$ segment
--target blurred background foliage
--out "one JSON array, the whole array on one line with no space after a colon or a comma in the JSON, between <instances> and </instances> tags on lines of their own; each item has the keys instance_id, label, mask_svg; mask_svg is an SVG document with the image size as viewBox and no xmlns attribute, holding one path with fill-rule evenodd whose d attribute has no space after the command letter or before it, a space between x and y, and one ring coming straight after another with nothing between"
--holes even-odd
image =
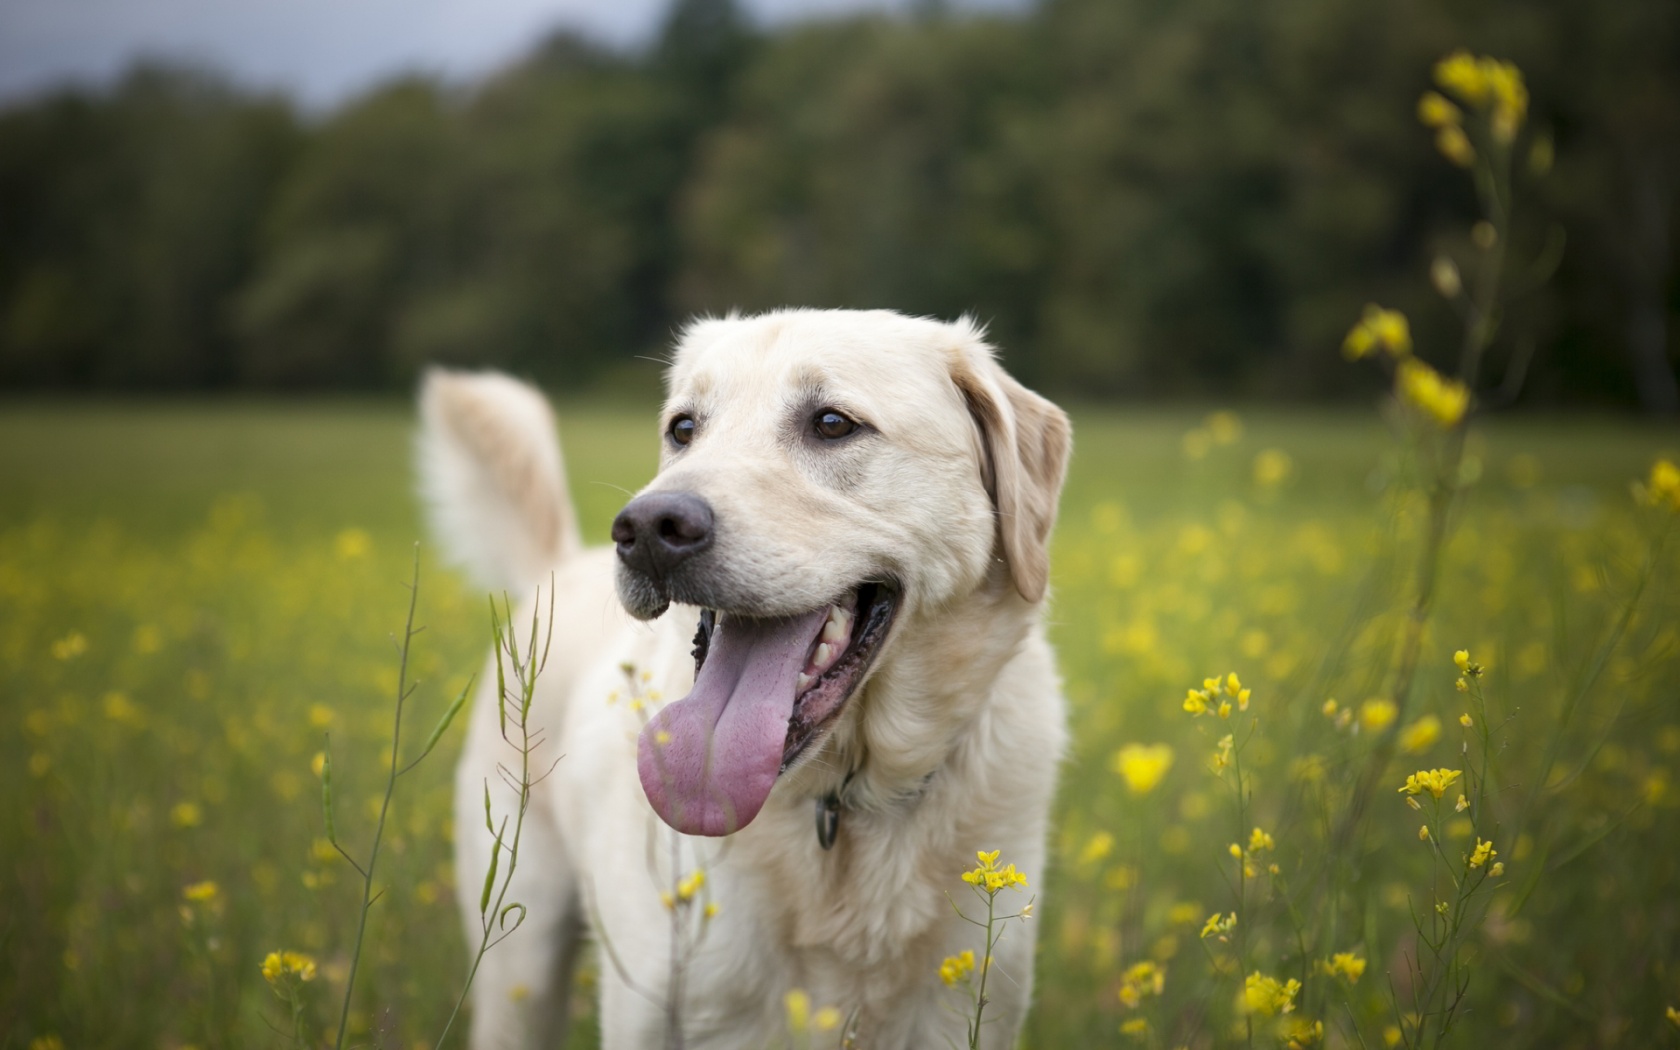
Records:
<instances>
[{"instance_id":1,"label":"blurred background foliage","mask_svg":"<svg viewBox=\"0 0 1680 1050\"><path fill-rule=\"evenodd\" d=\"M1680 288L1680 8L1671 1L1309 0L1261 6L1241 0L1045 0L1014 16L955 14L933 1L908 18L858 17L758 31L729 0L676 0L656 41L633 54L557 34L487 81L466 86L405 78L317 115L193 68L145 64L108 90L68 89L0 111L0 379L7 388L381 388L405 386L425 361L501 367L572 389L646 388L674 328L691 314L784 305L873 306L987 320L1015 373L1055 396L1338 398L1379 382L1331 352L1367 298L1406 310L1426 347L1444 346L1457 323L1418 279L1434 254L1465 237L1475 202L1409 109L1436 58L1459 46L1515 60L1535 90L1535 124L1555 140L1556 167L1530 191L1513 235L1530 255L1549 237L1568 237L1560 271L1507 319L1505 348L1536 347L1526 402L1675 410Z\"/></svg>"}]
</instances>

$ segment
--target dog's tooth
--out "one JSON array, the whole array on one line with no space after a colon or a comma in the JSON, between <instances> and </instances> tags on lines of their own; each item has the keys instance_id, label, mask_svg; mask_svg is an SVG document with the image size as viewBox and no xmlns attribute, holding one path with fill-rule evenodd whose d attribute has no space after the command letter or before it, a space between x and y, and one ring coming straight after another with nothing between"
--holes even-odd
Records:
<instances>
[{"instance_id":1,"label":"dog's tooth","mask_svg":"<svg viewBox=\"0 0 1680 1050\"><path fill-rule=\"evenodd\" d=\"M821 635L821 641L828 643L838 643L846 637L847 631L845 623L832 615L826 622Z\"/></svg>"},{"instance_id":2,"label":"dog's tooth","mask_svg":"<svg viewBox=\"0 0 1680 1050\"><path fill-rule=\"evenodd\" d=\"M807 689L813 680L811 675L802 672L797 675L796 682L796 692L801 693Z\"/></svg>"},{"instance_id":3,"label":"dog's tooth","mask_svg":"<svg viewBox=\"0 0 1680 1050\"><path fill-rule=\"evenodd\" d=\"M819 644L816 650L813 663L820 669L826 669L833 661L835 649L827 641Z\"/></svg>"}]
</instances>

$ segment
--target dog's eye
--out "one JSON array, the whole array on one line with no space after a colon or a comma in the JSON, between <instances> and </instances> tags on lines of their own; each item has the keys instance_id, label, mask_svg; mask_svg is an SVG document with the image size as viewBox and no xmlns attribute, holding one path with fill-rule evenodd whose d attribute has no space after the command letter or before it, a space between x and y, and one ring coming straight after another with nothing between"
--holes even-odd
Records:
<instances>
[{"instance_id":1,"label":"dog's eye","mask_svg":"<svg viewBox=\"0 0 1680 1050\"><path fill-rule=\"evenodd\" d=\"M822 438L831 440L844 437L856 430L857 424L852 420L832 409L825 409L818 412L813 419L813 425L816 432Z\"/></svg>"},{"instance_id":2,"label":"dog's eye","mask_svg":"<svg viewBox=\"0 0 1680 1050\"><path fill-rule=\"evenodd\" d=\"M670 425L668 432L671 439L676 445L685 446L692 442L696 429L696 421L689 415L680 415L674 419Z\"/></svg>"}]
</instances>

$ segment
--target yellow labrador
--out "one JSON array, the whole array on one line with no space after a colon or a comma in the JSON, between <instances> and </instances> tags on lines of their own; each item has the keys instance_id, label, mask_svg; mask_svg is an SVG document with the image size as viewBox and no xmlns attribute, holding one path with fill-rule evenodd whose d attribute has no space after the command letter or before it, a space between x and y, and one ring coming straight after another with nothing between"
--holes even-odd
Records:
<instances>
[{"instance_id":1,"label":"yellow labrador","mask_svg":"<svg viewBox=\"0 0 1680 1050\"><path fill-rule=\"evenodd\" d=\"M950 901L985 916L959 877L980 849L998 849L1037 885L1064 728L1062 690L1040 620L1048 575L1047 548L1072 439L1064 413L1005 374L974 322L944 323L883 312L793 310L693 323L681 336L669 374L659 473L613 522L613 547L585 550L576 531L548 406L534 390L500 375L432 372L422 388L421 472L436 526L451 552L491 585L512 588L545 617L553 579L553 648L530 717L554 772L536 788L510 896L530 909L527 922L487 956L473 992L473 1047L555 1046L563 1038L570 969L580 938L601 942L600 1018L606 1048L784 1046L790 990L837 1011L857 1047L915 1050L966 1044L967 1002L938 975L942 958L984 946ZM514 797L495 769L508 759L491 674L474 710L457 780L457 881L471 941L478 942L480 893L494 847L482 814L487 784L497 813L510 813ZM994 958L982 1045L1011 1047L1031 998L1032 923L1012 924Z\"/></svg>"}]
</instances>

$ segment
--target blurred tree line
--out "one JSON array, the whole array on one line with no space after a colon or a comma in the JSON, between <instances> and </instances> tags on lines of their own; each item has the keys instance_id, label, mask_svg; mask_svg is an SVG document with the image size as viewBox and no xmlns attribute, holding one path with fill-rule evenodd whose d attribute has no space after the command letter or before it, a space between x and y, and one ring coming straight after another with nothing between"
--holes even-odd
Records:
<instances>
[{"instance_id":1,"label":"blurred tree line","mask_svg":"<svg viewBox=\"0 0 1680 1050\"><path fill-rule=\"evenodd\" d=\"M611 383L647 366L687 315L783 305L872 306L985 319L1018 374L1060 395L1334 397L1370 377L1339 365L1338 340L1368 299L1407 310L1424 346L1444 347L1457 324L1423 278L1438 251L1465 253L1473 202L1412 111L1436 58L1459 46L1516 60L1535 91L1535 122L1556 140L1556 169L1532 184L1517 235L1536 245L1566 232L1562 267L1509 312L1503 346L1537 350L1525 398L1673 411L1680 288L1680 5L1670 0L1290 0L1046 0L1018 17L958 16L931 2L902 20L873 16L757 32L729 0L676 0L655 43L631 55L558 34L501 74L465 89L413 78L387 84L321 118L190 69L144 66L107 91L66 90L0 111L0 384L10 387L205 388L376 388L406 383L424 361L497 366L566 386Z\"/></svg>"}]
</instances>

